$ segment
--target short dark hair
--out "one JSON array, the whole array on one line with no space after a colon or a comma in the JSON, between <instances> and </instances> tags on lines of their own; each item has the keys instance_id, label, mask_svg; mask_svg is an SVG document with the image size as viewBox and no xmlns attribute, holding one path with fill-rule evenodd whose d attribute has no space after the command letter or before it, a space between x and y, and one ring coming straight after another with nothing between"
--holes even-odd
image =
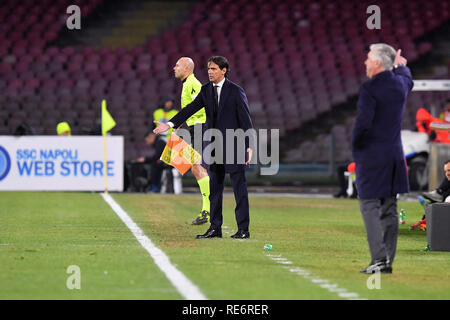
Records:
<instances>
[{"instance_id":1,"label":"short dark hair","mask_svg":"<svg viewBox=\"0 0 450 320\"><path fill-rule=\"evenodd\" d=\"M444 166L448 164L449 162L450 164L450 159L448 160L444 163Z\"/></svg>"},{"instance_id":2,"label":"short dark hair","mask_svg":"<svg viewBox=\"0 0 450 320\"><path fill-rule=\"evenodd\" d=\"M229 63L227 59L225 57L221 56L213 56L208 59L208 64L211 62L216 63L214 64L218 65L221 70L225 68L227 69L226 74L225 72L225 77L227 77L230 71Z\"/></svg>"}]
</instances>

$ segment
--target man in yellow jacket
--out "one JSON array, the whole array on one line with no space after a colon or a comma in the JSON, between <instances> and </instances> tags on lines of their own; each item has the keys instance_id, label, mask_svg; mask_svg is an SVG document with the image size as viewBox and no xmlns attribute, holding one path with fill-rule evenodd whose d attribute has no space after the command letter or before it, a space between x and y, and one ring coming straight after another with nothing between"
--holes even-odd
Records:
<instances>
[{"instance_id":1,"label":"man in yellow jacket","mask_svg":"<svg viewBox=\"0 0 450 320\"><path fill-rule=\"evenodd\" d=\"M167 96L163 98L163 103L162 107L155 110L153 114L154 121L157 121L163 123L167 123L169 119L170 119L178 113L178 112L174 107L174 101L173 97L169 96ZM173 130L169 130L167 134L168 138L169 137Z\"/></svg>"},{"instance_id":2,"label":"man in yellow jacket","mask_svg":"<svg viewBox=\"0 0 450 320\"><path fill-rule=\"evenodd\" d=\"M58 137L59 136L71 136L71 129L68 123L66 122L59 122L56 129Z\"/></svg>"},{"instance_id":3,"label":"man in yellow jacket","mask_svg":"<svg viewBox=\"0 0 450 320\"><path fill-rule=\"evenodd\" d=\"M183 108L192 102L200 92L202 85L199 80L197 80L194 74L194 63L192 59L187 57L182 57L177 62L173 69L176 78L182 81L183 84L181 96L181 108ZM209 222L210 216L210 202L209 198L210 192L208 171L200 164L195 164L192 168L192 172L195 177L200 188L203 203L201 212L192 223L193 224L197 225ZM206 121L206 115L204 107L187 120L186 123L189 129L191 136L193 142L194 140L194 131L203 133L203 126ZM197 126L197 130L193 129Z\"/></svg>"}]
</instances>

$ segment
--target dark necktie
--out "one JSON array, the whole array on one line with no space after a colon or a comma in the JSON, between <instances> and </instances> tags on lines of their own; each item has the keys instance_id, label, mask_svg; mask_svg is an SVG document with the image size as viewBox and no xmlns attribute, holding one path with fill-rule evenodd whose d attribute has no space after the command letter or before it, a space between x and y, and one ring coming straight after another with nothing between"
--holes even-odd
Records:
<instances>
[{"instance_id":1,"label":"dark necktie","mask_svg":"<svg viewBox=\"0 0 450 320\"><path fill-rule=\"evenodd\" d=\"M219 109L218 96L218 87L220 86L214 85L214 91L213 89L215 102L214 107L214 123L216 123Z\"/></svg>"},{"instance_id":2,"label":"dark necktie","mask_svg":"<svg viewBox=\"0 0 450 320\"><path fill-rule=\"evenodd\" d=\"M218 108L219 102L218 90L219 86L216 85L215 84L214 89L215 101Z\"/></svg>"},{"instance_id":3,"label":"dark necktie","mask_svg":"<svg viewBox=\"0 0 450 320\"><path fill-rule=\"evenodd\" d=\"M213 117L214 115L213 124L213 128L217 128L217 120L219 108L218 97L218 87L220 86L214 85L214 90L213 90L215 102L214 100L214 106L213 113L214 111ZM211 157L215 157L215 149L213 149L211 153ZM211 140L211 142L215 142L215 136L213 136Z\"/></svg>"}]
</instances>

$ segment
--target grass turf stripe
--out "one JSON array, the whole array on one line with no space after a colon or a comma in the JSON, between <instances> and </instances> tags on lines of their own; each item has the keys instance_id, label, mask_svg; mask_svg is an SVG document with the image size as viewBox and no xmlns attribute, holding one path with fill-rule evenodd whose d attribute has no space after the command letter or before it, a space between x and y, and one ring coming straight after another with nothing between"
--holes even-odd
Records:
<instances>
[{"instance_id":1,"label":"grass turf stripe","mask_svg":"<svg viewBox=\"0 0 450 320\"><path fill-rule=\"evenodd\" d=\"M155 263L172 284L185 299L192 300L207 300L206 296L200 291L198 287L194 284L181 272L172 264L166 254L160 249L153 244L153 243L144 233L139 227L129 216L114 200L109 194L103 193L101 195L132 233L138 241L150 255L153 259Z\"/></svg>"}]
</instances>

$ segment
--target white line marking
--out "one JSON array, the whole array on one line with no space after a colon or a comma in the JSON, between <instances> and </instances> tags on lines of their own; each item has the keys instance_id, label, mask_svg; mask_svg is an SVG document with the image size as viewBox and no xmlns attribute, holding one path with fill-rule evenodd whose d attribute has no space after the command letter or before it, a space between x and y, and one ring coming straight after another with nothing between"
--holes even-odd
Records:
<instances>
[{"instance_id":1,"label":"white line marking","mask_svg":"<svg viewBox=\"0 0 450 320\"><path fill-rule=\"evenodd\" d=\"M364 298L360 298L357 293L349 292L344 288L340 288L337 284L333 284L328 280L319 278L313 275L309 272L299 267L292 267L293 262L289 261L280 254L266 253L266 254L271 260L286 266L282 266L287 269L291 272L301 276L307 279L332 293L337 293L339 297L346 299L353 300L367 300ZM223 233L229 235L231 234L231 232L223 230ZM228 226L222 226L222 229L228 229ZM247 240L241 240L244 241L249 241Z\"/></svg>"},{"instance_id":2,"label":"white line marking","mask_svg":"<svg viewBox=\"0 0 450 320\"><path fill-rule=\"evenodd\" d=\"M125 224L133 234L142 246L143 246L153 259L155 263L181 295L188 300L207 300L207 299L195 284L194 284L181 272L172 264L166 254L160 249L153 244L153 243L133 221L128 215L114 200L109 194L101 193L102 197Z\"/></svg>"},{"instance_id":3,"label":"white line marking","mask_svg":"<svg viewBox=\"0 0 450 320\"><path fill-rule=\"evenodd\" d=\"M336 284L330 283L330 280L322 279L312 275L311 273L299 267L295 266L296 267L288 266L283 266L292 273L299 275L309 280L313 283L318 284L322 288L327 290L333 293L337 293L339 297L346 299L352 299L350 300L358 299L365 300L364 298L360 298L357 293L349 292L345 288L341 288ZM272 254L268 253L270 254L266 254L270 259L280 264L287 265L292 265L293 263L280 255L282 254Z\"/></svg>"},{"instance_id":4,"label":"white line marking","mask_svg":"<svg viewBox=\"0 0 450 320\"><path fill-rule=\"evenodd\" d=\"M339 293L338 295L343 298L354 300L355 299L362 299L360 298L359 298L358 294L349 292L345 293L344 291L343 293Z\"/></svg>"},{"instance_id":5,"label":"white line marking","mask_svg":"<svg viewBox=\"0 0 450 320\"><path fill-rule=\"evenodd\" d=\"M312 279L310 280L314 283L319 283L319 284L323 283L327 283L330 281L318 278L314 278L316 279Z\"/></svg>"}]
</instances>

